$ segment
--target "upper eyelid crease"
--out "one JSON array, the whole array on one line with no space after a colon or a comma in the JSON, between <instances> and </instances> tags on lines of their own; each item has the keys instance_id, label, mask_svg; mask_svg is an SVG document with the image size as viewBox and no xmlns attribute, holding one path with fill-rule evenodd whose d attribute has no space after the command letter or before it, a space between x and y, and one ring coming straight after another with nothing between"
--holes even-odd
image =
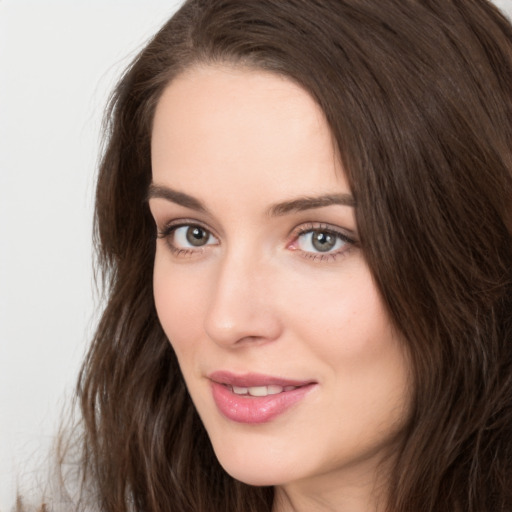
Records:
<instances>
[{"instance_id":1,"label":"upper eyelid crease","mask_svg":"<svg viewBox=\"0 0 512 512\"><path fill-rule=\"evenodd\" d=\"M351 243L355 245L357 244L357 234L355 231L338 226L327 223L319 222L320 223L313 222L310 222L299 225L293 231L296 236L310 232L315 231L326 231L332 233L341 237L345 239Z\"/></svg>"},{"instance_id":2,"label":"upper eyelid crease","mask_svg":"<svg viewBox=\"0 0 512 512\"><path fill-rule=\"evenodd\" d=\"M191 227L196 226L207 231L211 234L217 238L217 235L215 235L213 230L206 226L202 223L194 220L182 219L178 219L180 220L172 221L164 225L162 229L159 229L159 232L164 233L173 231L181 227Z\"/></svg>"},{"instance_id":3,"label":"upper eyelid crease","mask_svg":"<svg viewBox=\"0 0 512 512\"><path fill-rule=\"evenodd\" d=\"M359 245L356 239L349 235L340 228L324 224L306 223L306 225L297 226L292 233L295 232L294 238L296 239L300 236L316 231L320 231L329 232L343 241L348 247L331 252L321 253L317 253L300 250L304 257L317 260L325 261L337 258L338 256L346 253L351 250L349 246L356 247ZM194 221L181 220L179 223L169 223L162 229L158 229L157 238L165 240L173 232L177 229L184 227L198 226L208 232L210 236L216 240L217 244L213 245L219 245L219 238L208 228ZM202 253L205 247L202 246L194 248L181 248L176 246L168 241L167 243L173 253L181 255L190 255L197 252Z\"/></svg>"}]
</instances>

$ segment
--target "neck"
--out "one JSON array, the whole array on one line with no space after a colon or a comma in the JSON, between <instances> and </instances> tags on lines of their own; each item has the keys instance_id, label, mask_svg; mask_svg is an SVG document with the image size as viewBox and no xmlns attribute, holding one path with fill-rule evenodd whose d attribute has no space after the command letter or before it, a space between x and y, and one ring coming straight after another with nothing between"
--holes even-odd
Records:
<instances>
[{"instance_id":1,"label":"neck","mask_svg":"<svg viewBox=\"0 0 512 512\"><path fill-rule=\"evenodd\" d=\"M384 512L386 508L386 496L384 479L378 476L374 468L365 467L350 471L345 470L318 476L312 479L276 486L275 491L275 498L272 512ZM385 469L381 467L380 475L386 474Z\"/></svg>"}]
</instances>

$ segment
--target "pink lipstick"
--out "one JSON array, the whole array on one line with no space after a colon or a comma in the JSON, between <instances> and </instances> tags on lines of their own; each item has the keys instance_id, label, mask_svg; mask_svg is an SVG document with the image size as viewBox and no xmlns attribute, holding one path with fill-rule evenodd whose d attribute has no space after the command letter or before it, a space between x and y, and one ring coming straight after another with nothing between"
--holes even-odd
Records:
<instances>
[{"instance_id":1,"label":"pink lipstick","mask_svg":"<svg viewBox=\"0 0 512 512\"><path fill-rule=\"evenodd\" d=\"M301 400L312 390L316 383L312 381L301 381L284 379L257 374L236 375L229 372L219 371L208 375L211 383L213 398L219 410L226 418L239 423L259 424L267 422L283 413L290 407Z\"/></svg>"}]
</instances>

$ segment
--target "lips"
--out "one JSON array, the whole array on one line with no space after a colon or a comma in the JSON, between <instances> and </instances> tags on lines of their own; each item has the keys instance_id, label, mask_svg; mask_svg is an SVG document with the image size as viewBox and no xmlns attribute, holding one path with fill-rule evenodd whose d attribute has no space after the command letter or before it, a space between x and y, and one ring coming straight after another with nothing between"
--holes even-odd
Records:
<instances>
[{"instance_id":1,"label":"lips","mask_svg":"<svg viewBox=\"0 0 512 512\"><path fill-rule=\"evenodd\" d=\"M236 386L232 386L226 385L234 393L241 396L246 396L259 397L278 394L284 392L292 391L293 390L298 388L294 386L281 386L277 385L261 386L252 386L248 387Z\"/></svg>"},{"instance_id":2,"label":"lips","mask_svg":"<svg viewBox=\"0 0 512 512\"><path fill-rule=\"evenodd\" d=\"M301 381L284 379L257 374L236 375L229 372L215 372L209 375L213 398L218 409L228 419L239 423L258 424L265 423L284 413L291 407L301 401L317 384L312 381Z\"/></svg>"}]
</instances>

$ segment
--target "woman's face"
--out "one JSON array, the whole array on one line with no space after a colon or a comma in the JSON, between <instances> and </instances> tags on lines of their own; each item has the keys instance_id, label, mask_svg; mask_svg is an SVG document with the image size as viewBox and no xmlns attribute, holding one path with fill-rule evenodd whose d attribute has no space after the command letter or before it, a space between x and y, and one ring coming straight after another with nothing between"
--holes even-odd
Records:
<instances>
[{"instance_id":1,"label":"woman's face","mask_svg":"<svg viewBox=\"0 0 512 512\"><path fill-rule=\"evenodd\" d=\"M320 482L325 488L351 478L358 486L373 478L373 471L383 456L391 454L407 419L409 368L401 339L391 325L359 245L353 199L323 113L305 91L287 79L255 70L205 66L194 68L172 81L157 106L152 139L153 182L150 191L150 207L159 232L154 271L154 294L159 319L177 355L188 389L221 464L233 477L253 485L280 485L289 489Z\"/></svg>"}]
</instances>

